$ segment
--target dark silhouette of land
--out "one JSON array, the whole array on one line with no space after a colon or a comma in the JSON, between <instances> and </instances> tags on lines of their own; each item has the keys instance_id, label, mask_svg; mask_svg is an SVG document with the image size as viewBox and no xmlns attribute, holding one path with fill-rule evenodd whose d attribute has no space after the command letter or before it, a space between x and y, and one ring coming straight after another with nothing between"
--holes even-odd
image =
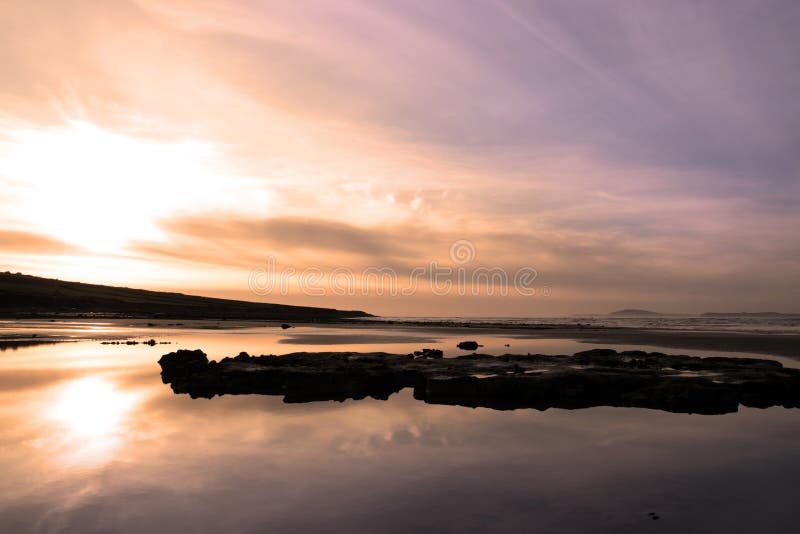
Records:
<instances>
[{"instance_id":1,"label":"dark silhouette of land","mask_svg":"<svg viewBox=\"0 0 800 534\"><path fill-rule=\"evenodd\" d=\"M344 311L333 309L231 300L128 288L71 282L7 272L0 274L0 316L13 318L56 317L62 318L94 316L144 318L228 319L253 320L332 321L348 318L371 316L363 311Z\"/></svg>"},{"instance_id":2,"label":"dark silhouette of land","mask_svg":"<svg viewBox=\"0 0 800 534\"><path fill-rule=\"evenodd\" d=\"M648 408L680 413L723 414L737 411L739 405L762 408L773 406L800 407L800 369L785 368L778 362L765 359L677 356L639 351L617 352L610 349L595 349L568 356L474 354L447 359L442 358L441 352L427 349L408 355L380 353L326 352L253 357L245 353L218 362L209 360L201 350L181 350L164 355L160 360L162 381L171 385L174 393L188 393L192 398L229 394L259 394L284 396L284 402L340 401L369 397L385 399L404 388L414 388L414 398L430 403L501 409L533 408L542 410L550 408L576 409L603 406Z\"/></svg>"}]
</instances>

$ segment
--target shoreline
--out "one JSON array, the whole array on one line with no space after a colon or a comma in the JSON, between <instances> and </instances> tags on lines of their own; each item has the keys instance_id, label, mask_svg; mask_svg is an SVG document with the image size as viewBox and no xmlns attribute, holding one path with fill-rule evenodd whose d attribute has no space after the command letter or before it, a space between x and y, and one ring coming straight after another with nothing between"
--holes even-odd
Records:
<instances>
[{"instance_id":1,"label":"shoreline","mask_svg":"<svg viewBox=\"0 0 800 534\"><path fill-rule=\"evenodd\" d=\"M685 350L708 350L724 352L742 352L800 359L800 334L742 332L702 330L652 329L583 325L522 325L499 322L487 324L479 324L451 321L443 322L409 322L376 320L290 321L292 327L333 328L352 330L354 336L364 337L359 332L384 329L390 329L396 332L421 333L434 338L437 334L475 336L502 336L521 339L567 339L590 344L651 346ZM199 319L110 318L94 316L56 319L4 318L9 327L7 333L0 333L0 349L73 341L114 340L128 339L149 335L145 333L135 336L112 333L93 332L89 335L70 336L66 335L26 334L14 331L14 323L18 321L20 328L24 328L26 322L48 321L55 325L90 320L101 320L121 326L145 330L164 328L218 330L232 330L259 327L274 328L280 332L283 321ZM342 344L347 343L347 336L343 336ZM285 330L288 337L293 330Z\"/></svg>"}]
</instances>

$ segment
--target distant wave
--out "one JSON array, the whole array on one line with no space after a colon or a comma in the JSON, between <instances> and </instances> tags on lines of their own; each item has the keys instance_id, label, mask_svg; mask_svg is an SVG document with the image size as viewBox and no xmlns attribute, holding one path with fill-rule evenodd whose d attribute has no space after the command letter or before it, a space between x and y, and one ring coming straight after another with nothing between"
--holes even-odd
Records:
<instances>
[{"instance_id":1,"label":"distant wave","mask_svg":"<svg viewBox=\"0 0 800 534\"><path fill-rule=\"evenodd\" d=\"M479 325L500 323L511 326L554 326L561 325L638 328L701 331L723 331L753 333L792 334L800 333L800 315L762 316L715 316L699 315L695 316L683 315L628 317L623 317L600 315L588 315L584 316L552 317L437 317L378 317L366 320L405 322L416 322L436 324L447 323L463 323Z\"/></svg>"}]
</instances>

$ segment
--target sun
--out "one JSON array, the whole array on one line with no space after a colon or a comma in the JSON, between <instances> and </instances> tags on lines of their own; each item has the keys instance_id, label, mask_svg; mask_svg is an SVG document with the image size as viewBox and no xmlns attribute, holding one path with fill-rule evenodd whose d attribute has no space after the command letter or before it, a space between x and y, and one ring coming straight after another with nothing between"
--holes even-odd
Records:
<instances>
[{"instance_id":1,"label":"sun","mask_svg":"<svg viewBox=\"0 0 800 534\"><path fill-rule=\"evenodd\" d=\"M224 186L225 176L220 170L216 152L211 144L193 140L164 141L125 135L83 121L69 120L60 128L16 130L0 146L0 176L14 184L16 192L15 216L29 228L94 252L116 252L134 240L161 240L163 236L157 224L158 219L171 216L195 203L198 198L212 198Z\"/></svg>"}]
</instances>

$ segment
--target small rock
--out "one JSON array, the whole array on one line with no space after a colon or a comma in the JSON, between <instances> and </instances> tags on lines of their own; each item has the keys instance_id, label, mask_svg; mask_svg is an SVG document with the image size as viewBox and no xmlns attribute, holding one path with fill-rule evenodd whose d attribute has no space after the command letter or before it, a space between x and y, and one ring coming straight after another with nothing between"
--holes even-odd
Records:
<instances>
[{"instance_id":1,"label":"small rock","mask_svg":"<svg viewBox=\"0 0 800 534\"><path fill-rule=\"evenodd\" d=\"M616 356L618 351L611 349L601 349L592 349L575 353L574 355L577 357L595 358L599 357Z\"/></svg>"},{"instance_id":2,"label":"small rock","mask_svg":"<svg viewBox=\"0 0 800 534\"><path fill-rule=\"evenodd\" d=\"M439 359L443 358L443 351L438 349L424 348L420 351L415 351L414 356L418 358L426 358Z\"/></svg>"},{"instance_id":3,"label":"small rock","mask_svg":"<svg viewBox=\"0 0 800 534\"><path fill-rule=\"evenodd\" d=\"M459 349L466 350L475 350L483 345L478 344L476 341L463 341L459 343L458 342L457 346Z\"/></svg>"}]
</instances>

